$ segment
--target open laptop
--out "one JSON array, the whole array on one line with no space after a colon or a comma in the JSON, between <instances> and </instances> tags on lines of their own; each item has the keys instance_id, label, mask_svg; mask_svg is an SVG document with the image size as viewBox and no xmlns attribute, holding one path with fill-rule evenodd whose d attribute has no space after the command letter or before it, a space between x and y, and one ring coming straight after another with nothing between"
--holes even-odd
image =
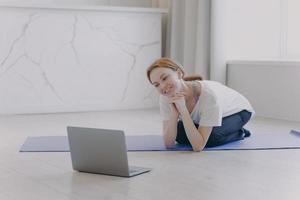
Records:
<instances>
[{"instance_id":1,"label":"open laptop","mask_svg":"<svg viewBox=\"0 0 300 200\"><path fill-rule=\"evenodd\" d=\"M127 151L124 132L119 130L97 129L93 128L73 127L67 127L68 137L70 149L72 163L73 169L82 172L102 174L126 177L130 177L151 171L149 168L133 167L129 167L128 162L127 155Z\"/></svg>"}]
</instances>

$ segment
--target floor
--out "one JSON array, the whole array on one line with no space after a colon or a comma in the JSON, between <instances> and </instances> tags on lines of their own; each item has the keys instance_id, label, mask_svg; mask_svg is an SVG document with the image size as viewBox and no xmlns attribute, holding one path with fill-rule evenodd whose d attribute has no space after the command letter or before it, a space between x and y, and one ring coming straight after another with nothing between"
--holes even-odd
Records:
<instances>
[{"instance_id":1,"label":"floor","mask_svg":"<svg viewBox=\"0 0 300 200\"><path fill-rule=\"evenodd\" d=\"M124 199L137 200L160 200L207 199L211 200L224 199L246 199L298 200L300 193L300 149L292 150L214 151L194 152L128 152L130 165L149 167L153 169L151 172L131 178L125 178L76 172L72 170L69 153L19 153L18 151L27 136L56 135L66 135L66 125L120 129L124 129L126 134L143 134L147 133L160 134L161 126L158 110L133 110L131 111L121 111L53 114L35 115L22 115L0 116L0 199L7 200L21 199L26 200L68 200L76 200L81 199L88 200L101 199L120 200ZM275 132L286 133L292 129L300 130L300 123L256 117L246 126L253 132Z\"/></svg>"}]
</instances>

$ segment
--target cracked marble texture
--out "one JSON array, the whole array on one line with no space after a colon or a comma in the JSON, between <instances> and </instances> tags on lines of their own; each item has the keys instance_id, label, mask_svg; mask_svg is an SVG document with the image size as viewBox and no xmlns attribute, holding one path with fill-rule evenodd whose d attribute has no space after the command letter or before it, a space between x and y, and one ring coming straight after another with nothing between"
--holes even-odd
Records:
<instances>
[{"instance_id":1,"label":"cracked marble texture","mask_svg":"<svg viewBox=\"0 0 300 200\"><path fill-rule=\"evenodd\" d=\"M157 95L153 87L147 82L145 71L148 65L161 55L161 17L159 13L104 12L45 9L26 9L0 8L0 114L13 113L35 113L104 110L148 108L157 106Z\"/></svg>"}]
</instances>

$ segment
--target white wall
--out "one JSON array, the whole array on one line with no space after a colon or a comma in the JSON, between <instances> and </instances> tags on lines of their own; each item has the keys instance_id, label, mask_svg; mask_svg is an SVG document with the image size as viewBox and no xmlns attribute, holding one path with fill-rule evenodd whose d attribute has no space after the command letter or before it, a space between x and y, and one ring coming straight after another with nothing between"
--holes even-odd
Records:
<instances>
[{"instance_id":1,"label":"white wall","mask_svg":"<svg viewBox=\"0 0 300 200\"><path fill-rule=\"evenodd\" d=\"M152 7L152 4L156 3L156 1L150 0L0 0L0 3L4 2L5 3L13 3L18 2L32 4L38 3L39 4L60 4L58 5L65 4L71 4L71 5L75 4L94 5L101 5L120 6L126 6L145 7Z\"/></svg>"},{"instance_id":2,"label":"white wall","mask_svg":"<svg viewBox=\"0 0 300 200\"><path fill-rule=\"evenodd\" d=\"M271 117L276 118L300 121L299 107L298 103L300 98L299 88L296 80L300 80L299 67L299 63L290 65L288 61L295 60L300 60L300 28L299 24L300 14L300 1L296 0L212 0L212 25L211 70L211 79L225 83L227 78L227 84L245 95L253 105L259 116ZM226 64L230 63L228 66L227 77L226 76Z\"/></svg>"},{"instance_id":3,"label":"white wall","mask_svg":"<svg viewBox=\"0 0 300 200\"><path fill-rule=\"evenodd\" d=\"M97 5L112 6L116 6L137 7L151 7L168 8L170 0L0 0L0 4L3 3L12 3L33 4L54 4L61 5L65 4L72 5L76 4L85 5Z\"/></svg>"},{"instance_id":4,"label":"white wall","mask_svg":"<svg viewBox=\"0 0 300 200\"><path fill-rule=\"evenodd\" d=\"M300 14L300 1L296 0L212 0L212 28L211 39L212 44L211 49L211 79L225 83L226 79L226 62L229 60L257 60L300 59L300 28L299 24Z\"/></svg>"},{"instance_id":5,"label":"white wall","mask_svg":"<svg viewBox=\"0 0 300 200\"><path fill-rule=\"evenodd\" d=\"M286 4L283 6L287 7L284 11L286 15L284 19L285 21L285 25L284 30L285 30L284 34L285 38L286 46L284 46L284 56L288 58L295 59L299 59L300 57L300 25L299 27L300 14L299 9L300 11L300 1L298 0L288 0Z\"/></svg>"},{"instance_id":6,"label":"white wall","mask_svg":"<svg viewBox=\"0 0 300 200\"><path fill-rule=\"evenodd\" d=\"M157 106L157 97L154 89L147 80L145 74L146 68L157 58L161 56L161 15L162 9L146 8L136 8L114 7L108 8L100 6L74 6L54 7L21 7L11 7L0 6L0 114L85 111L148 108Z\"/></svg>"}]
</instances>

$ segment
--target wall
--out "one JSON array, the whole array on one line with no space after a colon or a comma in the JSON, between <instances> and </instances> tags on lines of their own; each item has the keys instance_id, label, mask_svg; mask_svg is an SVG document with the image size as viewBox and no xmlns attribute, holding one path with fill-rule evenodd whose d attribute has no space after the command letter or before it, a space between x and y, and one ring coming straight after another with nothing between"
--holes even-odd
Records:
<instances>
[{"instance_id":1,"label":"wall","mask_svg":"<svg viewBox=\"0 0 300 200\"><path fill-rule=\"evenodd\" d=\"M299 107L298 103L300 99L299 87L296 80L300 80L299 68L300 68L299 62L290 63L291 60L300 60L300 28L299 24L300 14L300 2L295 0L212 0L212 19L211 74L211 79L226 83L246 96L254 106L258 116L270 117L284 119L300 121ZM226 78L226 64L229 63L227 74Z\"/></svg>"},{"instance_id":2,"label":"wall","mask_svg":"<svg viewBox=\"0 0 300 200\"><path fill-rule=\"evenodd\" d=\"M155 3L156 5L156 1L150 0L0 0L0 3L20 3L36 4L34 3L43 4L54 4L58 5L67 4L72 5L76 4L87 5L99 5L118 6L126 6L145 7L152 7Z\"/></svg>"},{"instance_id":3,"label":"wall","mask_svg":"<svg viewBox=\"0 0 300 200\"><path fill-rule=\"evenodd\" d=\"M15 7L0 6L0 113L31 113L106 110L147 108L158 106L157 97L153 87L148 82L145 76L146 67L150 65L154 59L161 56L161 10L152 8L121 8L94 6L77 6L73 5L68 7L51 7L47 6L41 7Z\"/></svg>"},{"instance_id":4,"label":"wall","mask_svg":"<svg viewBox=\"0 0 300 200\"><path fill-rule=\"evenodd\" d=\"M226 62L229 60L257 60L300 59L300 28L299 24L300 14L300 1L294 0L212 0L212 11L211 18L212 22L211 29L211 79L226 83Z\"/></svg>"}]
</instances>

